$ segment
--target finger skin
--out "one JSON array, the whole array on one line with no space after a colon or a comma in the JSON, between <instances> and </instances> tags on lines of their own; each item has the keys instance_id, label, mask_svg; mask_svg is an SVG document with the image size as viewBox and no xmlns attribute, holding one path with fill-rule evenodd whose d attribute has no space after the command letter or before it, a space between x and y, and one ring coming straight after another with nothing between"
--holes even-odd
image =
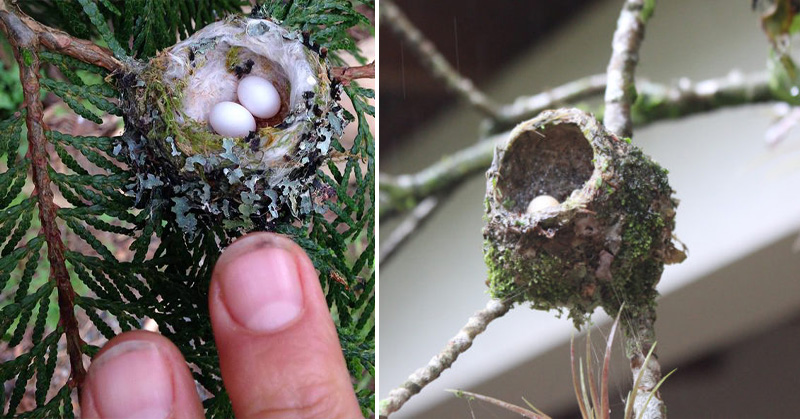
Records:
<instances>
[{"instance_id":1,"label":"finger skin","mask_svg":"<svg viewBox=\"0 0 800 419\"><path fill-rule=\"evenodd\" d=\"M212 324L219 353L222 377L231 399L237 418L332 418L349 419L362 417L345 363L336 331L316 273L310 260L301 248L284 236L268 233L252 233L239 239L226 249L215 267L210 287L209 300ZM241 323L241 307L228 307L234 297L223 295L237 276L258 275L260 266L274 258L276 254L285 256L295 266L302 293L302 308L296 318L278 329L267 331L255 331ZM264 286L270 286L272 280L266 275Z\"/></svg>"},{"instance_id":2,"label":"finger skin","mask_svg":"<svg viewBox=\"0 0 800 419\"><path fill-rule=\"evenodd\" d=\"M118 398L131 393L131 391L119 392L109 395L109 388L115 384L110 382L108 371L100 371L108 368L111 361L107 361L105 354L136 351L142 346L147 350L153 349L165 364L162 369L152 365L143 367L135 363L128 363L124 360L113 365L113 376L127 381L126 386L138 386L143 389L164 387L172 391L172 408L168 417L172 419L181 419L204 418L204 411L195 388L195 383L184 359L177 347L166 338L157 333L141 330L123 333L113 338L96 354L90 367L80 395L82 416L86 418L102 418L119 417L119 415L109 413L114 406L122 403ZM143 379L133 381L129 377L138 377Z\"/></svg>"}]
</instances>

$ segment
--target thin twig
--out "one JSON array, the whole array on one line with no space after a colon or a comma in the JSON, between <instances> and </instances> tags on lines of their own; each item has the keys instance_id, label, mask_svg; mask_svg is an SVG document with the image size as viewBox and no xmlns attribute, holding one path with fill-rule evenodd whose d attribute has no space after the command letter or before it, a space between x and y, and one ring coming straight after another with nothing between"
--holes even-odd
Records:
<instances>
[{"instance_id":1,"label":"thin twig","mask_svg":"<svg viewBox=\"0 0 800 419\"><path fill-rule=\"evenodd\" d=\"M335 67L331 68L331 76L339 81L347 87L353 80L365 78L375 78L375 60L370 63L362 66L348 67Z\"/></svg>"},{"instance_id":2,"label":"thin twig","mask_svg":"<svg viewBox=\"0 0 800 419\"><path fill-rule=\"evenodd\" d=\"M82 385L86 373L83 363L82 342L74 309L74 293L65 262L65 248L59 227L56 220L58 207L54 202L48 170L49 165L46 147L47 141L43 124L43 107L40 97L39 73L40 63L37 52L39 37L18 16L2 7L0 11L0 28L14 48L14 54L20 69L20 80L23 88L26 111L26 123L28 131L28 152L31 157L32 176L38 203L41 228L46 240L51 274L51 279L55 281L57 289L60 318L59 323L64 331L71 370L70 386L74 388Z\"/></svg>"},{"instance_id":3,"label":"thin twig","mask_svg":"<svg viewBox=\"0 0 800 419\"><path fill-rule=\"evenodd\" d=\"M746 75L733 71L729 76L692 83L685 79L680 81L676 86L670 87L659 84L645 82L638 84L639 99L633 110L633 120L638 127L661 120L674 119L690 115L735 106L778 101L782 99L770 90L766 73ZM484 171L490 165L496 142L504 140L509 135L506 131L443 158L417 174L392 175L380 174L380 218L414 207L417 202L431 195L450 188L468 176Z\"/></svg>"},{"instance_id":4,"label":"thin twig","mask_svg":"<svg viewBox=\"0 0 800 419\"><path fill-rule=\"evenodd\" d=\"M506 314L511 307L511 303L503 302L499 300L490 300L486 307L470 317L467 323L439 354L433 357L426 366L417 370L400 386L390 391L386 399L382 400L379 407L379 414L381 418L385 418L402 407L411 397L418 393L427 385L438 378L440 374L454 363L460 354L470 348L476 336L484 331L490 322Z\"/></svg>"},{"instance_id":5,"label":"thin twig","mask_svg":"<svg viewBox=\"0 0 800 419\"><path fill-rule=\"evenodd\" d=\"M382 246L380 246L379 259L380 266L385 266L384 264L403 246L434 212L440 201L440 197L432 195L426 198L417 205L409 214L405 220L393 230Z\"/></svg>"},{"instance_id":6,"label":"thin twig","mask_svg":"<svg viewBox=\"0 0 800 419\"><path fill-rule=\"evenodd\" d=\"M605 91L607 78L605 73L590 76L575 80L549 90L530 96L518 98L513 104L504 106L500 110L500 119L494 122L489 128L489 133L496 133L510 129L520 122L533 118L544 110L575 102L601 94Z\"/></svg>"},{"instance_id":7,"label":"thin twig","mask_svg":"<svg viewBox=\"0 0 800 419\"><path fill-rule=\"evenodd\" d=\"M607 85L605 95L605 101L606 105L604 123L605 127L614 134L623 137L631 137L632 133L631 107L636 95L634 74L639 56L639 49L643 40L646 23L652 13L655 0L626 0L619 17L612 44L612 55L607 70Z\"/></svg>"},{"instance_id":8,"label":"thin twig","mask_svg":"<svg viewBox=\"0 0 800 419\"><path fill-rule=\"evenodd\" d=\"M430 71L433 76L441 80L453 91L465 99L474 107L486 116L493 120L499 119L499 106L474 86L473 82L459 73L436 48L432 42L426 38L411 22L392 0L381 0L379 11L382 19L381 23L387 24L411 49L417 56L422 64Z\"/></svg>"}]
</instances>

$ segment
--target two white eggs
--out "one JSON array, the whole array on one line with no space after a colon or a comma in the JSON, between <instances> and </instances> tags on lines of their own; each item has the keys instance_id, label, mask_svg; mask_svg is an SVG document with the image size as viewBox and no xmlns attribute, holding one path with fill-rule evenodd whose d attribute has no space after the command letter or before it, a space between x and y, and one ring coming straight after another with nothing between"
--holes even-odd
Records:
<instances>
[{"instance_id":1,"label":"two white eggs","mask_svg":"<svg viewBox=\"0 0 800 419\"><path fill-rule=\"evenodd\" d=\"M216 104L210 112L208 120L213 130L220 135L227 137L245 137L252 131L256 131L256 122L254 117L265 119L273 117L279 112L281 105L280 95L274 86L267 80L257 76L247 76L240 81L237 90L238 99L240 103L225 101Z\"/></svg>"}]
</instances>

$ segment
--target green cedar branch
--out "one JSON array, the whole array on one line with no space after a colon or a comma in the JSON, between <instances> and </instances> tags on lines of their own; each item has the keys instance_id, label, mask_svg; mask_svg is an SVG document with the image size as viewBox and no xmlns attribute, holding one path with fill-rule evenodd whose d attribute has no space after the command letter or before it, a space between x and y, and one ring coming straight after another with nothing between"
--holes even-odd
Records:
<instances>
[{"instance_id":1,"label":"green cedar branch","mask_svg":"<svg viewBox=\"0 0 800 419\"><path fill-rule=\"evenodd\" d=\"M769 88L767 73L745 75L734 71L727 76L693 83L686 79L681 80L676 86L667 86L655 83L644 82L639 84L639 94L632 110L633 122L639 126L662 120L678 118L694 114L735 106L778 101L782 98ZM432 194L451 188L466 177L486 170L491 162L496 142L504 140L509 135L505 132L491 137L443 158L420 172L395 176L380 174L380 217L386 216L412 208L421 200ZM558 103L541 103L542 108L557 107ZM587 89L596 89L591 84L587 84Z\"/></svg>"},{"instance_id":2,"label":"green cedar branch","mask_svg":"<svg viewBox=\"0 0 800 419\"><path fill-rule=\"evenodd\" d=\"M492 120L500 120L500 113L498 105L475 87L472 81L457 72L440 52L436 48L433 43L424 36L402 12L398 6L391 0L381 0L379 11L383 22L388 24L391 28L411 49L417 56L420 61L431 73L435 77L441 80L453 91L465 99L476 109Z\"/></svg>"},{"instance_id":3,"label":"green cedar branch","mask_svg":"<svg viewBox=\"0 0 800 419\"><path fill-rule=\"evenodd\" d=\"M613 37L611 58L607 70L607 85L605 95L606 110L603 123L608 130L619 137L632 137L632 131L631 108L636 96L634 73L639 57L639 49L644 37L645 26L652 12L652 8L655 0L626 0L619 17L616 30Z\"/></svg>"},{"instance_id":4,"label":"green cedar branch","mask_svg":"<svg viewBox=\"0 0 800 419\"><path fill-rule=\"evenodd\" d=\"M487 303L486 307L471 316L464 327L451 339L443 350L429 361L427 365L417 370L403 383L398 387L390 391L386 399L380 401L379 414L381 419L387 418L390 414L398 410L413 396L418 393L427 385L436 379L457 360L458 356L470 348L476 336L485 331L490 322L504 315L510 310L512 303L492 299Z\"/></svg>"},{"instance_id":5,"label":"green cedar branch","mask_svg":"<svg viewBox=\"0 0 800 419\"><path fill-rule=\"evenodd\" d=\"M28 130L29 153L32 161L32 177L38 199L41 228L47 242L51 276L57 286L60 317L59 322L65 333L67 350L71 367L70 387L81 387L86 374L83 363L82 347L84 343L80 336L74 306L75 293L71 284L65 261L65 248L56 219L58 207L54 202L50 179L48 173L49 167L46 136L43 121L43 105L40 99L39 70L40 64L37 52L39 38L36 33L21 20L18 16L2 7L0 11L0 27L14 48L14 53L20 69L20 79L24 93L26 112L26 123Z\"/></svg>"}]
</instances>

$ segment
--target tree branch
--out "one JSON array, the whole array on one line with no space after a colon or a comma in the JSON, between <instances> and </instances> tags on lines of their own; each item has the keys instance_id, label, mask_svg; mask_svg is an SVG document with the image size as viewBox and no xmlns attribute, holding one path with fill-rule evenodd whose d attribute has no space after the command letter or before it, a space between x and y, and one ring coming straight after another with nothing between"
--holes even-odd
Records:
<instances>
[{"instance_id":1,"label":"tree branch","mask_svg":"<svg viewBox=\"0 0 800 419\"><path fill-rule=\"evenodd\" d=\"M39 73L40 63L37 52L39 37L19 17L0 6L0 27L14 48L14 53L20 69L20 80L23 88L26 111L26 123L28 131L28 152L31 157L32 176L38 203L41 228L47 242L50 276L56 283L60 316L59 322L64 331L71 370L70 387L78 387L82 385L86 373L83 363L82 342L74 309L74 293L65 261L65 248L56 219L58 207L54 202L48 170L49 166L45 132L42 120L43 116L43 107L40 97Z\"/></svg>"},{"instance_id":2,"label":"tree branch","mask_svg":"<svg viewBox=\"0 0 800 419\"><path fill-rule=\"evenodd\" d=\"M530 119L545 110L575 102L601 94L605 91L607 78L606 74L597 74L569 82L565 84L532 96L518 98L513 104L504 106L500 110L500 118L489 127L489 133L496 133L509 130L520 122Z\"/></svg>"},{"instance_id":3,"label":"tree branch","mask_svg":"<svg viewBox=\"0 0 800 419\"><path fill-rule=\"evenodd\" d=\"M392 212L405 210L414 207L417 201L454 185L468 176L485 170L490 165L496 143L504 138L504 133L490 138L445 157L437 163L415 174L394 176L383 173L379 174L379 182L381 194L381 205L379 211L379 218Z\"/></svg>"},{"instance_id":4,"label":"tree branch","mask_svg":"<svg viewBox=\"0 0 800 419\"><path fill-rule=\"evenodd\" d=\"M747 75L734 72L725 77L706 80L695 84L685 79L672 87L646 82L640 83L638 99L632 110L633 119L637 126L643 126L656 121L678 118L694 114L735 106L769 102L781 100L780 96L773 93L768 86L768 77L764 72ZM452 187L466 177L486 170L491 162L496 142L504 140L509 134L505 131L443 158L438 162L417 173L394 176L380 174L380 217L413 208L416 203L430 195ZM540 106L548 108L556 104L543 101ZM585 86L587 91L596 89L596 85ZM581 92L573 91L574 96L585 97ZM527 119L528 115L521 112L518 117ZM545 93L533 97L548 97Z\"/></svg>"},{"instance_id":5,"label":"tree branch","mask_svg":"<svg viewBox=\"0 0 800 419\"><path fill-rule=\"evenodd\" d=\"M353 80L364 78L375 78L375 60L370 63L362 66L350 67L335 67L331 68L331 73L332 77L340 81L344 86L348 86Z\"/></svg>"},{"instance_id":6,"label":"tree branch","mask_svg":"<svg viewBox=\"0 0 800 419\"><path fill-rule=\"evenodd\" d=\"M462 75L448 63L446 59L436 48L407 18L392 0L381 0L379 12L382 18L382 22L390 26L393 31L406 43L417 56L422 64L430 71L433 76L442 81L453 91L466 100L475 108L486 116L494 120L499 118L499 106L475 87L472 81Z\"/></svg>"},{"instance_id":7,"label":"tree branch","mask_svg":"<svg viewBox=\"0 0 800 419\"><path fill-rule=\"evenodd\" d=\"M666 418L666 407L659 391L654 392L662 377L661 368L655 351L645 365L647 355L655 344L655 332L654 325L656 317L655 307L646 312L639 313L638 317L623 319L625 326L625 340L626 354L629 360L634 383L638 384L636 395L633 401L634 418L659 419Z\"/></svg>"},{"instance_id":8,"label":"tree branch","mask_svg":"<svg viewBox=\"0 0 800 419\"><path fill-rule=\"evenodd\" d=\"M633 121L631 115L631 109L636 98L635 69L639 59L639 50L644 37L645 27L653 11L655 0L626 0L619 17L612 43L612 54L607 70L607 85L605 95L605 105L604 125L612 133L621 137L633 137ZM661 370L656 356L646 359L646 354L655 342L655 333L654 324L656 315L654 307L647 312L634 319L626 319L627 354L630 361L633 377L638 386L633 406L634 414L637 418L658 419L666 419L666 407L662 398L656 387L661 379Z\"/></svg>"},{"instance_id":9,"label":"tree branch","mask_svg":"<svg viewBox=\"0 0 800 419\"><path fill-rule=\"evenodd\" d=\"M0 12L13 14L36 36L38 43L48 49L106 69L112 72L122 68L122 63L114 57L110 50L100 47L90 41L76 38L60 30L42 24L31 18L18 9L11 6L7 6L5 0L0 0Z\"/></svg>"},{"instance_id":10,"label":"tree branch","mask_svg":"<svg viewBox=\"0 0 800 419\"><path fill-rule=\"evenodd\" d=\"M386 418L392 413L398 410L413 396L418 393L427 385L439 377L443 371L451 367L461 353L470 348L476 336L484 331L490 322L506 314L511 307L511 303L507 303L499 300L490 300L484 308L473 315L455 337L450 340L444 349L430 360L426 366L417 370L400 386L390 391L386 399L382 400L379 407L379 414L380 418Z\"/></svg>"},{"instance_id":11,"label":"tree branch","mask_svg":"<svg viewBox=\"0 0 800 419\"><path fill-rule=\"evenodd\" d=\"M631 107L636 96L634 80L634 74L639 56L638 52L644 36L645 26L647 21L651 15L655 0L626 0L618 20L612 43L612 55L607 70L607 85L605 95L606 106L604 124L609 131L618 136L625 137L632 137Z\"/></svg>"}]
</instances>

